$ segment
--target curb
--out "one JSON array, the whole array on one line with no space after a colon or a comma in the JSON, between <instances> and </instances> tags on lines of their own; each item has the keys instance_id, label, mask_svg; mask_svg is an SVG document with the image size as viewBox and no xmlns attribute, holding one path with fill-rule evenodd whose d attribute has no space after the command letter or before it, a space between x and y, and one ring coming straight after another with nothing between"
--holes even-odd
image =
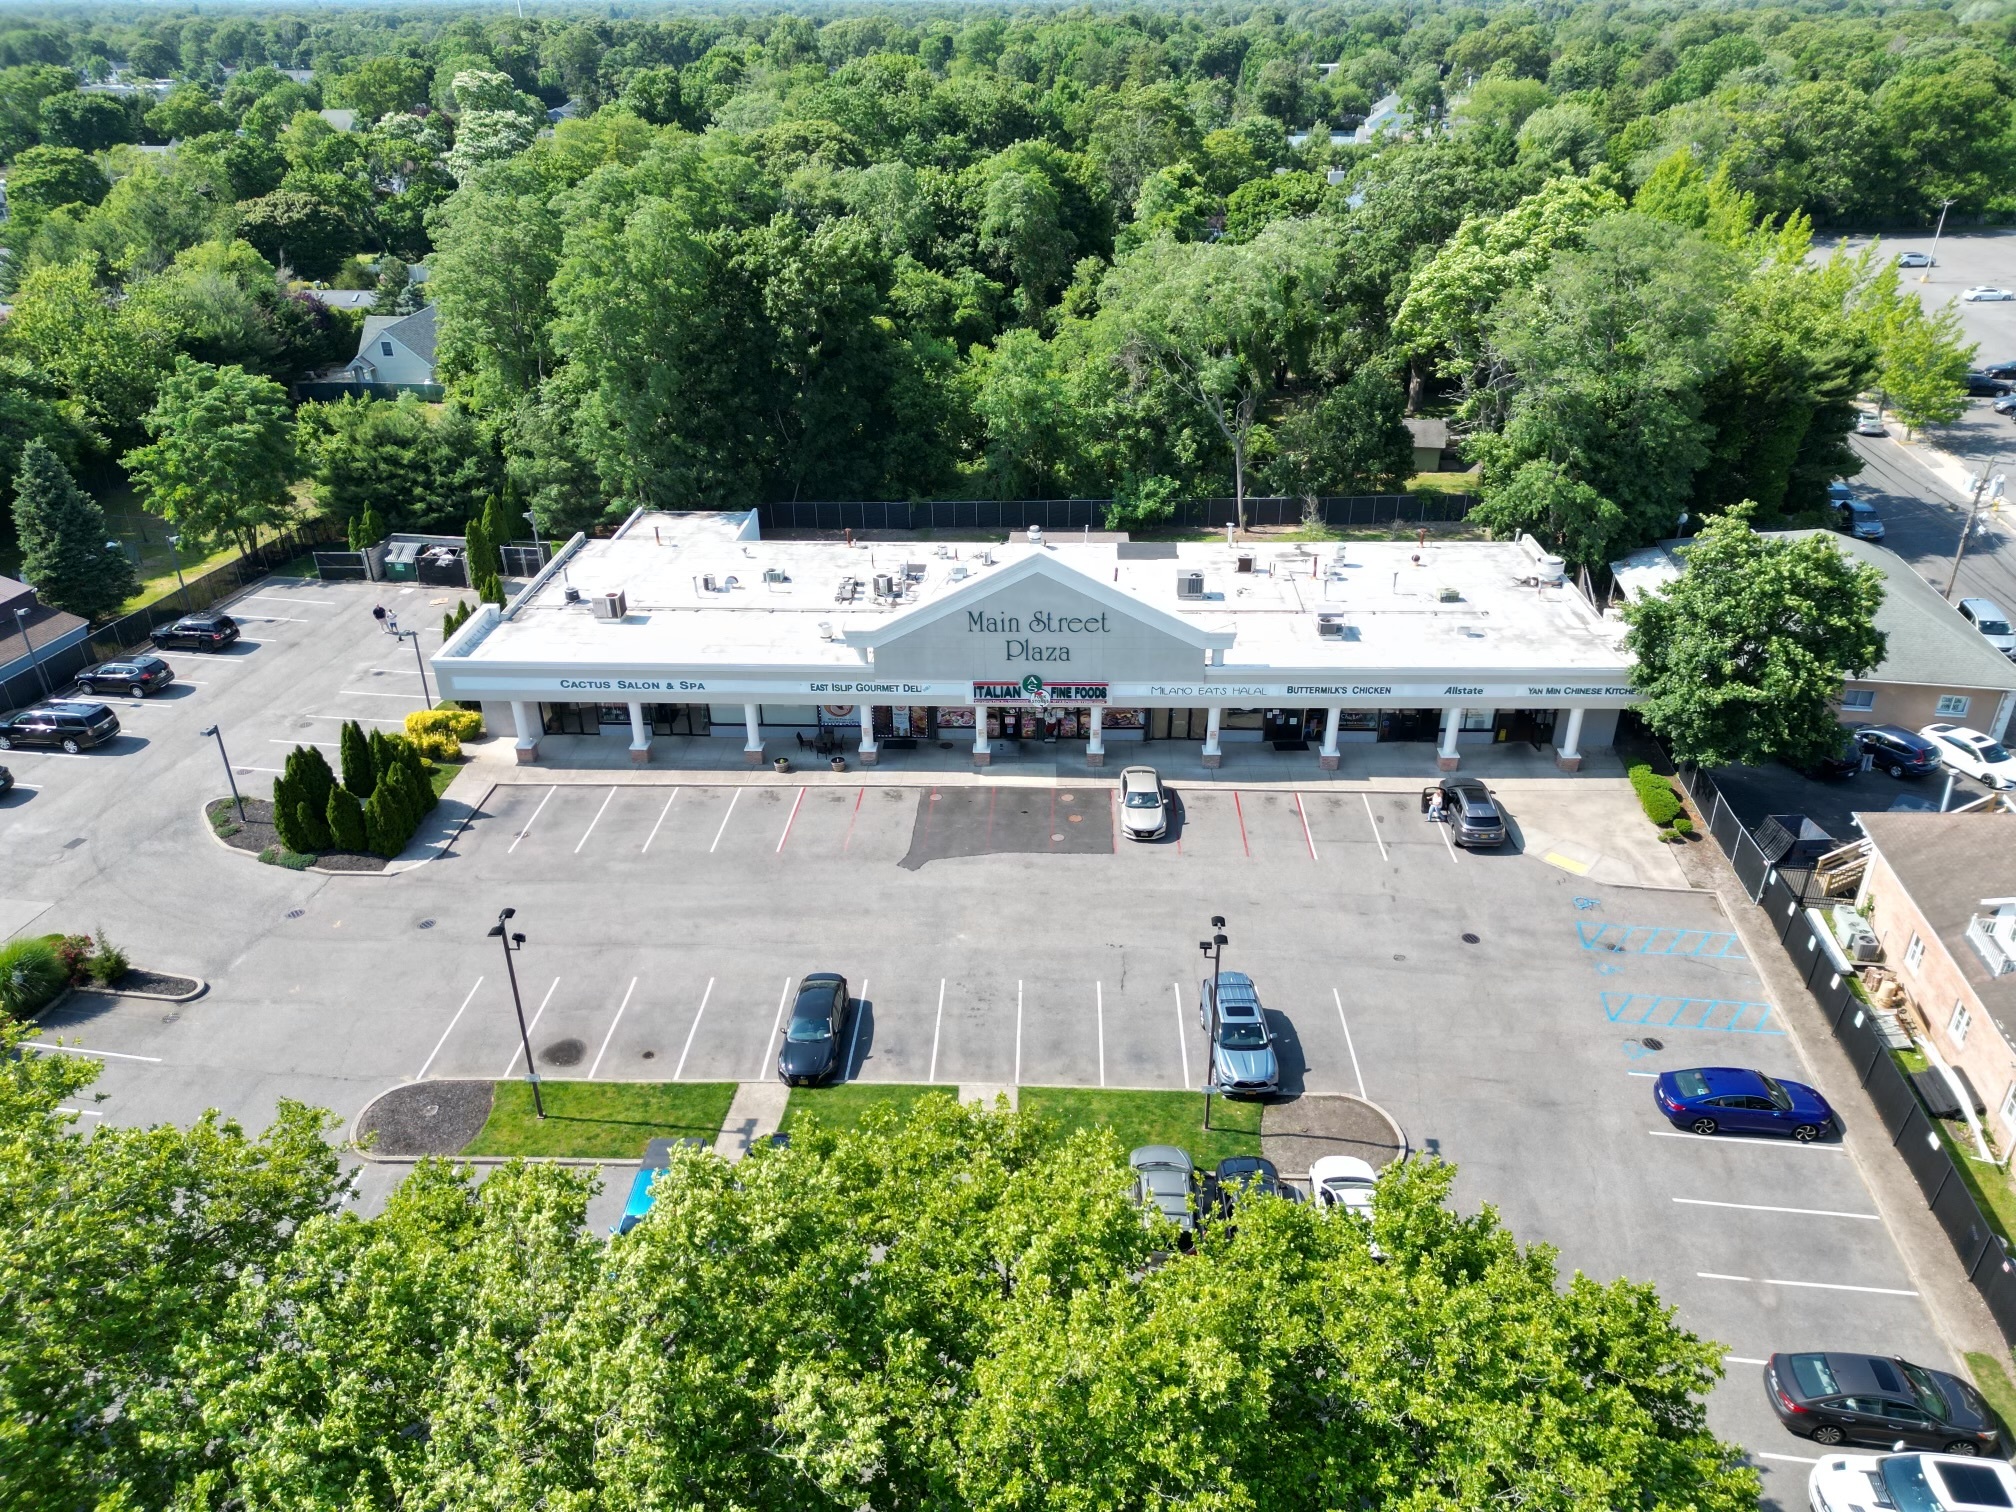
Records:
<instances>
[{"instance_id":1,"label":"curb","mask_svg":"<svg viewBox=\"0 0 2016 1512\"><path fill-rule=\"evenodd\" d=\"M120 997L178 1003L191 1001L205 994L209 985L205 980L198 978L189 978L197 983L193 990L182 994L171 994L124 989L94 985L88 988L76 989Z\"/></svg>"},{"instance_id":2,"label":"curb","mask_svg":"<svg viewBox=\"0 0 2016 1512\"><path fill-rule=\"evenodd\" d=\"M322 876L362 879L395 877L411 871L435 859L459 839L495 787L494 782L445 839L439 842L428 842L433 848L433 853L402 862L405 853L388 861L379 870L367 871L327 868L312 864L298 871ZM216 798L202 799L201 815L204 829L215 844L227 852L243 858L254 864L266 864L259 861L259 854L230 845L226 839L218 834L210 821L208 806ZM283 871L296 869L279 867Z\"/></svg>"}]
</instances>

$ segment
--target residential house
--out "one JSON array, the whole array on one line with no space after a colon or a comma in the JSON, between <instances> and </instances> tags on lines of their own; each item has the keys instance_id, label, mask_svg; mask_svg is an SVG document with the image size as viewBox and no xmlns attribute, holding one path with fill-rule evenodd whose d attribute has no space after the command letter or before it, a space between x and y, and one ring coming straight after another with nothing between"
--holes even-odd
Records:
<instances>
[{"instance_id":1,"label":"residential house","mask_svg":"<svg viewBox=\"0 0 2016 1512\"><path fill-rule=\"evenodd\" d=\"M1409 417L1404 422L1413 437L1414 472L1418 473L1443 471L1447 467L1450 454L1449 424L1445 419L1433 418Z\"/></svg>"},{"instance_id":2,"label":"residential house","mask_svg":"<svg viewBox=\"0 0 2016 1512\"><path fill-rule=\"evenodd\" d=\"M335 382L401 391L425 391L434 388L437 334L435 304L428 304L409 316L366 315L358 352L350 363L330 376Z\"/></svg>"},{"instance_id":3,"label":"residential house","mask_svg":"<svg viewBox=\"0 0 2016 1512\"><path fill-rule=\"evenodd\" d=\"M1352 140L1359 145L1369 144L1380 131L1389 131L1396 136L1403 134L1412 122L1412 114L1402 107L1399 96L1395 93L1387 95L1375 103L1366 118L1355 130Z\"/></svg>"},{"instance_id":4,"label":"residential house","mask_svg":"<svg viewBox=\"0 0 2016 1512\"><path fill-rule=\"evenodd\" d=\"M59 677L52 667L48 674L52 684L61 687L79 663L75 654L63 655L89 639L89 623L78 616L41 604L35 590L26 583L0 576L0 707L13 707L42 697L42 688L34 673L35 665L59 663L65 669Z\"/></svg>"}]
</instances>

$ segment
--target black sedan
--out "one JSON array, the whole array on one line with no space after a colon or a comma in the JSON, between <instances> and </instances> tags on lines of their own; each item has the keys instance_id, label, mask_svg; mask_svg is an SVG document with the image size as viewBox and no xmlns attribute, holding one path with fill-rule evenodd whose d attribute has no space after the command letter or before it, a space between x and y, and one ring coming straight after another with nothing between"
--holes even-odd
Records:
<instances>
[{"instance_id":1,"label":"black sedan","mask_svg":"<svg viewBox=\"0 0 2016 1512\"><path fill-rule=\"evenodd\" d=\"M1764 1382L1772 1409L1789 1431L1826 1447L1853 1442L1890 1446L1896 1444L1966 1456L2003 1453L1999 1429L1992 1411L1971 1385L1951 1374L1890 1357L1834 1352L1771 1355L1764 1368Z\"/></svg>"},{"instance_id":2,"label":"black sedan","mask_svg":"<svg viewBox=\"0 0 2016 1512\"><path fill-rule=\"evenodd\" d=\"M73 755L117 737L121 727L116 715L103 704L58 700L0 719L0 750L18 747L54 748Z\"/></svg>"},{"instance_id":3,"label":"black sedan","mask_svg":"<svg viewBox=\"0 0 2016 1512\"><path fill-rule=\"evenodd\" d=\"M155 631L152 636L154 644L161 649L181 648L210 651L219 650L240 638L241 632L237 622L227 614L214 612L188 615Z\"/></svg>"},{"instance_id":4,"label":"black sedan","mask_svg":"<svg viewBox=\"0 0 2016 1512\"><path fill-rule=\"evenodd\" d=\"M778 1057L778 1075L789 1086L812 1086L832 1075L841 1068L841 1041L848 1010L848 989L844 977L831 972L815 972L802 978Z\"/></svg>"},{"instance_id":5,"label":"black sedan","mask_svg":"<svg viewBox=\"0 0 2016 1512\"><path fill-rule=\"evenodd\" d=\"M76 683L79 690L88 695L115 692L144 696L164 688L174 681L174 674L168 663L158 657L143 654L131 658L101 663L77 674Z\"/></svg>"},{"instance_id":6,"label":"black sedan","mask_svg":"<svg viewBox=\"0 0 2016 1512\"><path fill-rule=\"evenodd\" d=\"M1220 1219L1230 1219L1238 1205L1255 1197L1271 1196L1293 1201L1299 1200L1299 1193L1282 1182L1274 1164L1262 1156L1227 1157L1218 1163L1210 1177L1205 1206Z\"/></svg>"}]
</instances>

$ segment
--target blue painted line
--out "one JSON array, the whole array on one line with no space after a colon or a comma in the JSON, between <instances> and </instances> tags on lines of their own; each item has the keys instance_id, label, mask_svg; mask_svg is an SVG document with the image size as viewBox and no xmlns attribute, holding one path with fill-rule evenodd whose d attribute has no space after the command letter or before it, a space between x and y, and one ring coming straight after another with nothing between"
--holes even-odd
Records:
<instances>
[{"instance_id":1,"label":"blue painted line","mask_svg":"<svg viewBox=\"0 0 2016 1512\"><path fill-rule=\"evenodd\" d=\"M1732 932L1678 928L1674 927L1577 922L1575 926L1578 941L1584 950L1714 960L1747 960L1738 936Z\"/></svg>"},{"instance_id":2,"label":"blue painted line","mask_svg":"<svg viewBox=\"0 0 2016 1512\"><path fill-rule=\"evenodd\" d=\"M1766 1003L1682 997L1651 994L1603 992L1601 996L1606 1017L1611 1023L1662 1029L1781 1035L1785 1032L1771 1023L1772 1007Z\"/></svg>"}]
</instances>

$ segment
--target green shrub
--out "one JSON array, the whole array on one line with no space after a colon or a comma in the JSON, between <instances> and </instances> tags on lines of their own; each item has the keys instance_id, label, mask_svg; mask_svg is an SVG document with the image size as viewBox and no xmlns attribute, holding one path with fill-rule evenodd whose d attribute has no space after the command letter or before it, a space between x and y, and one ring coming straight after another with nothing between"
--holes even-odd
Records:
<instances>
[{"instance_id":1,"label":"green shrub","mask_svg":"<svg viewBox=\"0 0 2016 1512\"><path fill-rule=\"evenodd\" d=\"M368 798L375 784L376 774L370 745L359 723L353 720L342 725L339 737L339 751L343 786L361 803Z\"/></svg>"},{"instance_id":2,"label":"green shrub","mask_svg":"<svg viewBox=\"0 0 2016 1512\"><path fill-rule=\"evenodd\" d=\"M405 733L408 738L415 738L431 732L452 734L459 740L471 740L480 737L483 727L481 715L451 704L444 704L433 709L411 712L405 718Z\"/></svg>"},{"instance_id":3,"label":"green shrub","mask_svg":"<svg viewBox=\"0 0 2016 1512\"><path fill-rule=\"evenodd\" d=\"M102 986L115 985L131 968L130 958L122 948L110 942L101 924L96 934L96 946L87 963L88 972L92 981Z\"/></svg>"},{"instance_id":4,"label":"green shrub","mask_svg":"<svg viewBox=\"0 0 2016 1512\"><path fill-rule=\"evenodd\" d=\"M16 1018L26 1018L44 1007L62 991L68 979L58 948L47 940L31 937L0 946L0 1010Z\"/></svg>"},{"instance_id":5,"label":"green shrub","mask_svg":"<svg viewBox=\"0 0 2016 1512\"><path fill-rule=\"evenodd\" d=\"M1628 776L1648 819L1655 825L1663 829L1669 827L1683 812L1683 805L1667 780L1654 773L1648 765L1640 764L1630 768Z\"/></svg>"},{"instance_id":6,"label":"green shrub","mask_svg":"<svg viewBox=\"0 0 2016 1512\"><path fill-rule=\"evenodd\" d=\"M334 848L352 853L365 851L367 840L363 805L353 793L341 786L331 790L326 810L325 817Z\"/></svg>"},{"instance_id":7,"label":"green shrub","mask_svg":"<svg viewBox=\"0 0 2016 1512\"><path fill-rule=\"evenodd\" d=\"M81 985L90 979L88 964L94 949L94 942L89 934L72 934L55 938L54 946L67 983Z\"/></svg>"},{"instance_id":8,"label":"green shrub","mask_svg":"<svg viewBox=\"0 0 2016 1512\"><path fill-rule=\"evenodd\" d=\"M439 761L455 761L461 758L461 745L459 739L451 732L443 730L431 730L411 736L413 743L423 756Z\"/></svg>"},{"instance_id":9,"label":"green shrub","mask_svg":"<svg viewBox=\"0 0 2016 1512\"><path fill-rule=\"evenodd\" d=\"M1692 820L1683 815L1674 819L1671 827L1677 835L1690 836L1695 833L1695 827Z\"/></svg>"},{"instance_id":10,"label":"green shrub","mask_svg":"<svg viewBox=\"0 0 2016 1512\"><path fill-rule=\"evenodd\" d=\"M271 846L260 853L257 859L263 863L298 871L306 870L316 859L314 855L298 852L282 846Z\"/></svg>"},{"instance_id":11,"label":"green shrub","mask_svg":"<svg viewBox=\"0 0 2016 1512\"><path fill-rule=\"evenodd\" d=\"M404 848L415 827L404 806L396 781L388 780L380 783L363 806L368 851L389 860L395 858Z\"/></svg>"}]
</instances>

